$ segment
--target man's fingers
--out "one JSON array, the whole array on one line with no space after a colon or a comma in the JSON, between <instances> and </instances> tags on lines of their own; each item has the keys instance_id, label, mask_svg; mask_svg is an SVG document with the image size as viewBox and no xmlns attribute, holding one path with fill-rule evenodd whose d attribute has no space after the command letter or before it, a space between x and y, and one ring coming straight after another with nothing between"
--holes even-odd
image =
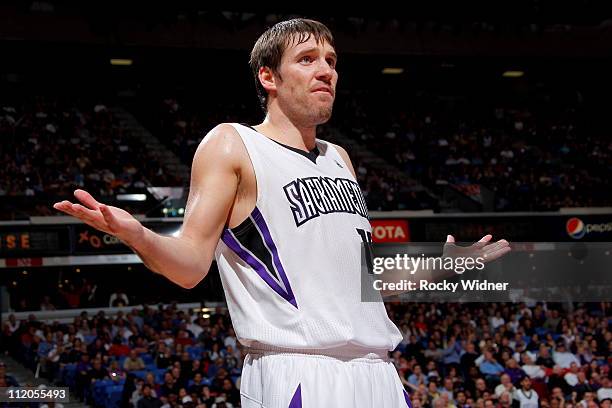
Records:
<instances>
[{"instance_id":1,"label":"man's fingers","mask_svg":"<svg viewBox=\"0 0 612 408\"><path fill-rule=\"evenodd\" d=\"M65 200L64 201L58 202L57 202L53 205L53 209L54 208L58 210L63 210L69 202Z\"/></svg>"},{"instance_id":2,"label":"man's fingers","mask_svg":"<svg viewBox=\"0 0 612 408\"><path fill-rule=\"evenodd\" d=\"M95 222L100 222L100 213L95 210L90 210L89 208L85 207L80 204L72 204L72 211L74 212L74 216L84 221Z\"/></svg>"},{"instance_id":3,"label":"man's fingers","mask_svg":"<svg viewBox=\"0 0 612 408\"><path fill-rule=\"evenodd\" d=\"M488 261L496 259L502 256L511 251L511 246L510 248L509 242L503 239L492 244L488 245L483 249L484 253L484 258Z\"/></svg>"},{"instance_id":4,"label":"man's fingers","mask_svg":"<svg viewBox=\"0 0 612 408\"><path fill-rule=\"evenodd\" d=\"M91 210L79 204L75 204L65 200L61 202L55 203L53 207L69 215L74 217L95 228L99 230L105 230L105 220L101 216L99 212L94 210Z\"/></svg>"},{"instance_id":5,"label":"man's fingers","mask_svg":"<svg viewBox=\"0 0 612 408\"><path fill-rule=\"evenodd\" d=\"M484 252L490 252L498 250L502 248L509 247L509 242L504 239L503 239L485 246L483 249Z\"/></svg>"},{"instance_id":6,"label":"man's fingers","mask_svg":"<svg viewBox=\"0 0 612 408\"><path fill-rule=\"evenodd\" d=\"M491 240L492 239L492 235L490 234L488 234L486 235L477 242L487 242Z\"/></svg>"},{"instance_id":7,"label":"man's fingers","mask_svg":"<svg viewBox=\"0 0 612 408\"><path fill-rule=\"evenodd\" d=\"M488 262L488 261L492 261L499 258L508 253L511 252L511 247L507 246L506 246L499 248L490 252L485 253L484 255L484 259Z\"/></svg>"},{"instance_id":8,"label":"man's fingers","mask_svg":"<svg viewBox=\"0 0 612 408\"><path fill-rule=\"evenodd\" d=\"M75 211L72 206L73 204L69 201L64 200L64 201L57 203L54 204L54 208L58 210L62 211L69 215L73 216L77 216Z\"/></svg>"},{"instance_id":9,"label":"man's fingers","mask_svg":"<svg viewBox=\"0 0 612 408\"><path fill-rule=\"evenodd\" d=\"M115 220L115 217L107 206L101 203L99 208L104 218L107 222L110 222Z\"/></svg>"},{"instance_id":10,"label":"man's fingers","mask_svg":"<svg viewBox=\"0 0 612 408\"><path fill-rule=\"evenodd\" d=\"M487 234L477 242L472 245L475 248L482 248L486 246L488 242L492 239L492 235L491 234Z\"/></svg>"},{"instance_id":11,"label":"man's fingers","mask_svg":"<svg viewBox=\"0 0 612 408\"><path fill-rule=\"evenodd\" d=\"M87 207L92 210L96 210L100 207L100 203L95 200L91 194L86 191L81 189L78 189L74 191L74 196Z\"/></svg>"}]
</instances>

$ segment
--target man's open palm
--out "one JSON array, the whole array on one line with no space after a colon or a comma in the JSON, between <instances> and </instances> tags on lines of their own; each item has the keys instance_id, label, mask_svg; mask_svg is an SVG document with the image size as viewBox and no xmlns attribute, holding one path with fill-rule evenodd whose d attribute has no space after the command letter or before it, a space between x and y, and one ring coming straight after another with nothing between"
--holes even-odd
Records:
<instances>
[{"instance_id":1,"label":"man's open palm","mask_svg":"<svg viewBox=\"0 0 612 408\"><path fill-rule=\"evenodd\" d=\"M115 236L125 242L132 242L142 234L143 228L142 224L126 211L122 209L112 206L108 206L97 201L88 192L78 189L74 193L75 197L83 204L73 203L67 200L53 204L53 208L62 211L81 220L87 224L97 229Z\"/></svg>"}]
</instances>

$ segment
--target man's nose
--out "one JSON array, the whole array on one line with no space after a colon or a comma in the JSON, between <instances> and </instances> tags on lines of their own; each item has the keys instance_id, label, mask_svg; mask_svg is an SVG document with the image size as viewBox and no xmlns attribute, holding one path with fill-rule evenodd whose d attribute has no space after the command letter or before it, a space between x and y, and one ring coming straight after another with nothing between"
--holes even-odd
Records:
<instances>
[{"instance_id":1,"label":"man's nose","mask_svg":"<svg viewBox=\"0 0 612 408\"><path fill-rule=\"evenodd\" d=\"M334 69L325 61L322 61L322 62L318 64L317 74L316 72L317 79L324 80L327 82L330 82L333 76Z\"/></svg>"}]
</instances>

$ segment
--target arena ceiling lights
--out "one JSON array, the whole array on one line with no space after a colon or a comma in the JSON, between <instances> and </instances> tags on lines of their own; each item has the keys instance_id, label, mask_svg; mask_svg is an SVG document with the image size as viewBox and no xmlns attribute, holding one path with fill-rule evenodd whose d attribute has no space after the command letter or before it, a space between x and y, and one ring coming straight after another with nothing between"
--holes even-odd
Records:
<instances>
[{"instance_id":1,"label":"arena ceiling lights","mask_svg":"<svg viewBox=\"0 0 612 408\"><path fill-rule=\"evenodd\" d=\"M404 70L403 68L393 67L387 67L382 70L382 74L394 75L401 74L405 71Z\"/></svg>"},{"instance_id":2,"label":"arena ceiling lights","mask_svg":"<svg viewBox=\"0 0 612 408\"><path fill-rule=\"evenodd\" d=\"M110 59L110 64L114 66L130 66L133 64L133 60L131 59L120 59L114 58L116 59Z\"/></svg>"},{"instance_id":3,"label":"arena ceiling lights","mask_svg":"<svg viewBox=\"0 0 612 408\"><path fill-rule=\"evenodd\" d=\"M506 78L518 78L524 76L524 72L519 70L508 70L503 73L502 76Z\"/></svg>"}]
</instances>

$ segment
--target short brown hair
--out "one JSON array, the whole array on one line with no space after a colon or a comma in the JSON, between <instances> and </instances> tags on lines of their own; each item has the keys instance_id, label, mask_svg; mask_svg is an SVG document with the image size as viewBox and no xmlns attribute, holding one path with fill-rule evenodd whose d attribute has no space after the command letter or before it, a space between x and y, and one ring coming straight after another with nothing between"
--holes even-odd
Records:
<instances>
[{"instance_id":1,"label":"short brown hair","mask_svg":"<svg viewBox=\"0 0 612 408\"><path fill-rule=\"evenodd\" d=\"M301 44L308 41L313 35L318 43L326 42L334 48L334 40L330 30L322 23L314 20L298 18L280 22L265 31L257 40L251 52L249 64L254 76L257 95L264 111L267 112L267 103L268 95L258 78L258 73L261 67L267 67L271 69L273 73L278 74L278 70L280 66L283 53L290 44Z\"/></svg>"}]
</instances>

